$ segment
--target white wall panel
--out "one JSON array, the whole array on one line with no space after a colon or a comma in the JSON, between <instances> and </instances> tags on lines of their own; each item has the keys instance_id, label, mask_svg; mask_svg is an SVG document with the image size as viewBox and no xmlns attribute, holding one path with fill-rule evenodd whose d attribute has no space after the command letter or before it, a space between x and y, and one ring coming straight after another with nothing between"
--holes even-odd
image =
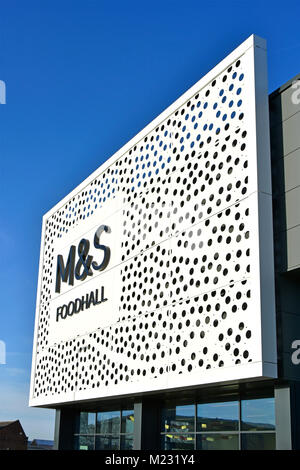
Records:
<instances>
[{"instance_id":1,"label":"white wall panel","mask_svg":"<svg viewBox=\"0 0 300 470\"><path fill-rule=\"evenodd\" d=\"M112 396L264 377L276 377L277 371L271 202L269 135L266 54L265 41L252 36L240 46L112 157L60 203L44 216L43 224L30 399L31 406L38 406ZM61 292L55 293L56 256L61 253L66 261L71 244L77 247L81 239L88 239L91 245L89 253L97 262L102 252L92 247L95 229L104 224L108 225L112 232L103 234L102 243L111 247L111 258L107 268L71 285L62 282ZM57 308L96 289L104 286L106 302L56 321Z\"/></svg>"}]
</instances>

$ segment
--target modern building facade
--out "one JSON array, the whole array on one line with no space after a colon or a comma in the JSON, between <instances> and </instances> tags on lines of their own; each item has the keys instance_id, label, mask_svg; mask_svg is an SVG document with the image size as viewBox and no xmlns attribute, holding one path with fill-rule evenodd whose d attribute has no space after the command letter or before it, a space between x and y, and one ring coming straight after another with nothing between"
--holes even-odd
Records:
<instances>
[{"instance_id":1,"label":"modern building facade","mask_svg":"<svg viewBox=\"0 0 300 470\"><path fill-rule=\"evenodd\" d=\"M300 217L297 196L300 185L297 122L299 110L296 79L268 97L266 43L261 38L251 36L121 149L69 195L44 216L43 221L30 397L30 406L56 408L56 449L183 449L288 449L300 447L297 431L298 363L298 289L297 270L300 263L297 238Z\"/></svg>"}]
</instances>

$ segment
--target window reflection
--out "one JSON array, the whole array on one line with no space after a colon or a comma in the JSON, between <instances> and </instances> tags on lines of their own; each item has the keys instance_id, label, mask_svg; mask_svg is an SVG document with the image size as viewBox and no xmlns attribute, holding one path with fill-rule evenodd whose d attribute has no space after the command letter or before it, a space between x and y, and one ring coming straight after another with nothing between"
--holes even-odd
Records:
<instances>
[{"instance_id":1,"label":"window reflection","mask_svg":"<svg viewBox=\"0 0 300 470\"><path fill-rule=\"evenodd\" d=\"M101 412L97 413L97 427L96 432L100 434L116 434L120 433L120 411L108 411L106 412Z\"/></svg>"},{"instance_id":2,"label":"window reflection","mask_svg":"<svg viewBox=\"0 0 300 470\"><path fill-rule=\"evenodd\" d=\"M165 450L194 450L195 441L195 437L194 435L182 434L167 434L163 436L162 437L162 449Z\"/></svg>"},{"instance_id":3,"label":"window reflection","mask_svg":"<svg viewBox=\"0 0 300 470\"><path fill-rule=\"evenodd\" d=\"M276 448L275 429L275 403L274 398L260 398L262 399L236 400L221 402L202 403L177 406L175 405L164 408L162 413L161 434L161 448L165 450L185 450L189 449L210 450L230 450L247 449L264 450ZM194 424L196 419L196 428Z\"/></svg>"},{"instance_id":4,"label":"window reflection","mask_svg":"<svg viewBox=\"0 0 300 470\"><path fill-rule=\"evenodd\" d=\"M257 399L243 400L241 404L241 411L242 421L241 425L243 430L251 431L270 430L275 430L275 407L273 398L264 398L262 399Z\"/></svg>"},{"instance_id":5,"label":"window reflection","mask_svg":"<svg viewBox=\"0 0 300 470\"><path fill-rule=\"evenodd\" d=\"M83 413L80 413L79 422L79 433L82 434L94 434L95 432L95 425L96 413L85 412L81 412Z\"/></svg>"},{"instance_id":6,"label":"window reflection","mask_svg":"<svg viewBox=\"0 0 300 470\"><path fill-rule=\"evenodd\" d=\"M120 450L118 449L127 450L133 449L134 417L134 409L127 409L123 410L118 410L95 412L79 412L77 418L74 439L74 449L79 450Z\"/></svg>"},{"instance_id":7,"label":"window reflection","mask_svg":"<svg viewBox=\"0 0 300 470\"><path fill-rule=\"evenodd\" d=\"M276 448L275 429L275 407L274 398L262 398L258 399L237 400L233 401L168 406L162 410L161 433L161 449L168 450L231 450L244 449L267 450ZM82 412L78 414L76 433L74 437L74 448L80 450L91 450L95 449L104 450L133 450L134 416L134 409L121 410L96 412Z\"/></svg>"},{"instance_id":8,"label":"window reflection","mask_svg":"<svg viewBox=\"0 0 300 470\"><path fill-rule=\"evenodd\" d=\"M239 438L238 434L231 434L199 434L197 437L197 450L239 450Z\"/></svg>"},{"instance_id":9,"label":"window reflection","mask_svg":"<svg viewBox=\"0 0 300 470\"><path fill-rule=\"evenodd\" d=\"M242 450L275 450L276 446L275 433L242 433Z\"/></svg>"},{"instance_id":10,"label":"window reflection","mask_svg":"<svg viewBox=\"0 0 300 470\"><path fill-rule=\"evenodd\" d=\"M239 406L238 401L233 401L231 402L225 402L215 403L201 404L197 405L197 432L205 431L227 431L238 430L239 418Z\"/></svg>"},{"instance_id":11,"label":"window reflection","mask_svg":"<svg viewBox=\"0 0 300 470\"><path fill-rule=\"evenodd\" d=\"M74 446L75 450L94 450L94 436L76 436Z\"/></svg>"},{"instance_id":12,"label":"window reflection","mask_svg":"<svg viewBox=\"0 0 300 470\"><path fill-rule=\"evenodd\" d=\"M134 429L134 410L122 410L122 419L121 432L124 433L133 433Z\"/></svg>"},{"instance_id":13,"label":"window reflection","mask_svg":"<svg viewBox=\"0 0 300 470\"><path fill-rule=\"evenodd\" d=\"M121 450L132 450L133 448L133 436L121 436Z\"/></svg>"},{"instance_id":14,"label":"window reflection","mask_svg":"<svg viewBox=\"0 0 300 470\"><path fill-rule=\"evenodd\" d=\"M95 447L96 450L119 450L119 437L107 436L96 436Z\"/></svg>"},{"instance_id":15,"label":"window reflection","mask_svg":"<svg viewBox=\"0 0 300 470\"><path fill-rule=\"evenodd\" d=\"M162 432L181 432L185 433L194 431L195 411L195 405L191 405L177 406L164 409L162 416Z\"/></svg>"}]
</instances>

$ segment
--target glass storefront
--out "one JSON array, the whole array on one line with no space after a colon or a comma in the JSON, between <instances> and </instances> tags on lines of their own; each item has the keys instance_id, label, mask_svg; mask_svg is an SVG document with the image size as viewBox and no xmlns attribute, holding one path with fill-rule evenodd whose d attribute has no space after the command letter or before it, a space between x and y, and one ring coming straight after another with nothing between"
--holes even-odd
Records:
<instances>
[{"instance_id":1,"label":"glass storefront","mask_svg":"<svg viewBox=\"0 0 300 470\"><path fill-rule=\"evenodd\" d=\"M82 412L78 414L76 426L76 431L74 437L74 448L77 450L129 450L133 449L134 410L130 409L119 410L92 412Z\"/></svg>"},{"instance_id":2,"label":"glass storefront","mask_svg":"<svg viewBox=\"0 0 300 470\"><path fill-rule=\"evenodd\" d=\"M170 408L166 408L162 410L162 420L164 424L164 428L166 432L172 432L176 433L178 432L183 433L194 432L195 421L194 417L195 413L194 405L187 405L183 406L175 406Z\"/></svg>"},{"instance_id":3,"label":"glass storefront","mask_svg":"<svg viewBox=\"0 0 300 470\"><path fill-rule=\"evenodd\" d=\"M214 403L202 404L197 404L197 432L222 431L237 431L239 428L239 405L238 401L233 401L229 402Z\"/></svg>"},{"instance_id":4,"label":"glass storefront","mask_svg":"<svg viewBox=\"0 0 300 470\"><path fill-rule=\"evenodd\" d=\"M241 427L243 431L274 431L275 429L274 398L266 398L262 399L243 400L241 403Z\"/></svg>"},{"instance_id":5,"label":"glass storefront","mask_svg":"<svg viewBox=\"0 0 300 470\"><path fill-rule=\"evenodd\" d=\"M252 449L259 450L276 449L275 436L275 409L274 398L261 398L259 399L250 399L208 403L196 403L178 406L167 406L162 410L161 431L161 450L167 450L248 450Z\"/></svg>"},{"instance_id":6,"label":"glass storefront","mask_svg":"<svg viewBox=\"0 0 300 470\"><path fill-rule=\"evenodd\" d=\"M225 401L203 402L183 404L168 404L161 409L160 448L167 451L172 450L269 450L276 449L275 420L275 408L274 397L266 398L238 399ZM134 409L129 409L91 412L80 412L78 416L74 438L74 448L80 450L133 450L134 420Z\"/></svg>"},{"instance_id":7,"label":"glass storefront","mask_svg":"<svg viewBox=\"0 0 300 470\"><path fill-rule=\"evenodd\" d=\"M195 436L194 434L190 435L188 434L175 434L171 433L173 434L168 434L162 435L161 444L161 449L164 450L194 450L195 448Z\"/></svg>"},{"instance_id":8,"label":"glass storefront","mask_svg":"<svg viewBox=\"0 0 300 470\"><path fill-rule=\"evenodd\" d=\"M208 434L199 434L197 437L197 449L200 450L239 450L239 436L236 434L229 434L231 433L221 434L214 434L216 435Z\"/></svg>"}]
</instances>

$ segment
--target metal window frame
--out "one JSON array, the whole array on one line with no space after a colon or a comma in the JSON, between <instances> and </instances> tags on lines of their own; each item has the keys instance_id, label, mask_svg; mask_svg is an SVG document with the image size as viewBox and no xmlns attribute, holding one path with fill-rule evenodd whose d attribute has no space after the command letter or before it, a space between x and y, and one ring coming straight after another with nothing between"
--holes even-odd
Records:
<instances>
[{"instance_id":1,"label":"metal window frame","mask_svg":"<svg viewBox=\"0 0 300 470\"><path fill-rule=\"evenodd\" d=\"M250 397L244 397L240 393L235 399L223 400L223 402L232 402L236 401L238 404L238 430L226 431L197 431L197 404L206 404L205 400L201 403L201 402L194 401L194 432L178 432L172 433L178 435L194 435L194 450L197 450L197 439L198 435L202 435L206 434L217 435L225 434L232 435L238 435L238 443L239 449L237 450L242 450L242 434L274 434L275 438L275 449L276 447L276 438L277 434L276 423L275 421L275 429L271 430L260 430L250 431L242 430L242 401L245 401L253 399L264 399L266 398L273 399L274 403L274 419L276 415L275 398L274 393L273 396L268 395L266 396L259 396L256 394ZM160 439L167 434L171 432L164 432L160 431ZM221 401L210 401L207 403L221 403ZM193 403L188 403L185 405L190 405ZM185 406L183 404L179 406ZM174 404L175 408L177 406Z\"/></svg>"},{"instance_id":2,"label":"metal window frame","mask_svg":"<svg viewBox=\"0 0 300 470\"><path fill-rule=\"evenodd\" d=\"M73 439L83 437L93 437L93 447L96 451L96 437L109 437L113 438L118 439L118 450L121 450L121 441L122 437L130 437L134 438L134 432L130 433L122 432L122 413L127 410L124 408L120 408L122 409L116 410L81 411L79 413L79 420L81 413L91 413L95 414L95 423L94 421L95 432L90 434L77 432L73 434ZM113 411L118 411L120 415L119 429L117 433L100 433L96 432L97 430L97 417L98 413L112 412ZM133 411L134 414L134 410L129 410Z\"/></svg>"}]
</instances>

